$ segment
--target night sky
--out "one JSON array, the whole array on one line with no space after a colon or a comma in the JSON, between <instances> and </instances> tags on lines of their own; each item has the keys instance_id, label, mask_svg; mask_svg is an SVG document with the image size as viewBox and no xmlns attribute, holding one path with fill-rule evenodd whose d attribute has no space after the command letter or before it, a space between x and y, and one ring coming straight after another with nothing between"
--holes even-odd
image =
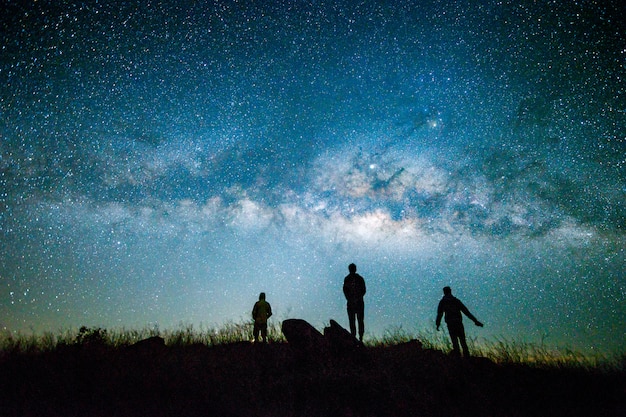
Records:
<instances>
[{"instance_id":1,"label":"night sky","mask_svg":"<svg viewBox=\"0 0 626 417\"><path fill-rule=\"evenodd\" d=\"M176 328L182 324L208 328L247 320L261 290L274 309L273 322L300 317L321 330L331 318L348 327L341 285L352 261L366 280L366 339L400 328L408 332L433 331L437 304L447 284L485 326L481 330L466 320L467 335L483 340L509 339L598 352L626 351L626 22L623 6L596 1L287 1L48 1L3 1L0 27L0 329L13 332L54 332L84 325L111 329Z\"/></svg>"}]
</instances>

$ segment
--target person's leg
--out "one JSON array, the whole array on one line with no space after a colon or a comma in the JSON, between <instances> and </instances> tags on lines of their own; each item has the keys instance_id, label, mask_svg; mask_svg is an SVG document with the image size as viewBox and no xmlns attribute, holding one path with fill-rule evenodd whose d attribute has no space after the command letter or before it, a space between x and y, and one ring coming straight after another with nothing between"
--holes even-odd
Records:
<instances>
[{"instance_id":1,"label":"person's leg","mask_svg":"<svg viewBox=\"0 0 626 417\"><path fill-rule=\"evenodd\" d=\"M259 335L260 329L257 323L254 324L253 333L254 337L254 341L257 342L259 341Z\"/></svg>"},{"instance_id":2,"label":"person's leg","mask_svg":"<svg viewBox=\"0 0 626 417\"><path fill-rule=\"evenodd\" d=\"M457 326L449 324L448 323L448 328L453 347L452 354L456 356L460 356L459 342L458 339Z\"/></svg>"},{"instance_id":3,"label":"person's leg","mask_svg":"<svg viewBox=\"0 0 626 417\"><path fill-rule=\"evenodd\" d=\"M261 328L261 335L264 343L267 343L267 324L263 324Z\"/></svg>"},{"instance_id":4,"label":"person's leg","mask_svg":"<svg viewBox=\"0 0 626 417\"><path fill-rule=\"evenodd\" d=\"M355 317L356 313L351 305L348 305L347 310L351 335L356 338L356 328Z\"/></svg>"},{"instance_id":5,"label":"person's leg","mask_svg":"<svg viewBox=\"0 0 626 417\"><path fill-rule=\"evenodd\" d=\"M357 307L357 317L359 329L359 339L362 343L363 340L364 330L364 304L362 301Z\"/></svg>"},{"instance_id":6,"label":"person's leg","mask_svg":"<svg viewBox=\"0 0 626 417\"><path fill-rule=\"evenodd\" d=\"M466 340L466 336L465 334L463 325L461 324L459 329L458 331L458 335L463 352L463 356L465 357L469 357L470 356L468 346Z\"/></svg>"}]
</instances>

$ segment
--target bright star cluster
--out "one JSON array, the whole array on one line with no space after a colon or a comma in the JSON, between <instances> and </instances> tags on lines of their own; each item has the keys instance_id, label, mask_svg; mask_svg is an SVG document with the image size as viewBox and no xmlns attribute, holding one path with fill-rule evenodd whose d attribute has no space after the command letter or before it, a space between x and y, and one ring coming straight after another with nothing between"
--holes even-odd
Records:
<instances>
[{"instance_id":1,"label":"bright star cluster","mask_svg":"<svg viewBox=\"0 0 626 417\"><path fill-rule=\"evenodd\" d=\"M355 262L366 281L366 338L399 327L413 332L432 329L442 286L449 285L486 327L467 330L471 337L515 339L600 352L625 351L626 331L626 35L622 9L597 2L464 1L460 2L368 1L149 1L143 2L5 2L0 23L0 327L11 332L49 331L85 325L110 328L177 327L180 323L211 326L247 320L260 291L266 292L278 320L301 317L321 329L331 318L347 326L342 286L348 263Z\"/></svg>"}]
</instances>

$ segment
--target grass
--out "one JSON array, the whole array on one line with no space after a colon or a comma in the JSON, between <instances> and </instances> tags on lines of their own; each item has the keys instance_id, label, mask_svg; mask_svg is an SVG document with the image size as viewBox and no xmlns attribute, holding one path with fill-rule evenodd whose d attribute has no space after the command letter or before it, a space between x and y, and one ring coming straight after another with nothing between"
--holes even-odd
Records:
<instances>
[{"instance_id":1,"label":"grass","mask_svg":"<svg viewBox=\"0 0 626 417\"><path fill-rule=\"evenodd\" d=\"M271 344L258 346L252 343L252 326L247 323L229 323L218 328L197 328L187 324L168 331L154 327L137 330L121 329L82 328L38 335L0 333L0 416L118 415L185 416L395 416L525 416L548 415L555 416L626 415L626 380L624 376L624 356L608 361L522 342L505 340L485 341L469 340L470 350L478 357L463 361L446 355L450 348L446 332L422 332L414 334L400 327L390 328L380 336L367 339L364 348L342 354L324 350L299 352L283 339L280 323L276 322L268 329ZM165 345L133 345L154 335L163 338Z\"/></svg>"},{"instance_id":2,"label":"grass","mask_svg":"<svg viewBox=\"0 0 626 417\"><path fill-rule=\"evenodd\" d=\"M61 346L98 344L110 348L126 347L145 339L156 336L163 338L167 346L186 346L199 344L211 347L249 341L253 340L251 322L229 322L219 327L197 327L181 324L178 328L161 330L158 326L135 329L120 328L111 330L83 327L79 329L66 329L55 334L51 332L25 334L21 333L16 334L6 331L0 332L0 356L12 353L40 353L54 350ZM600 354L590 355L568 349L559 349L540 344L535 344L519 340L510 340L503 338L492 340L484 340L479 343L476 339L468 338L468 344L473 355L486 358L498 364L521 364L535 367L562 368L611 369L626 370L626 354L609 356ZM376 348L393 346L419 339L422 348L446 352L452 348L446 332L424 331L413 333L398 326L386 329L381 337L373 336L365 340L365 345ZM274 343L286 342L278 322L274 322L268 326L268 339Z\"/></svg>"}]
</instances>

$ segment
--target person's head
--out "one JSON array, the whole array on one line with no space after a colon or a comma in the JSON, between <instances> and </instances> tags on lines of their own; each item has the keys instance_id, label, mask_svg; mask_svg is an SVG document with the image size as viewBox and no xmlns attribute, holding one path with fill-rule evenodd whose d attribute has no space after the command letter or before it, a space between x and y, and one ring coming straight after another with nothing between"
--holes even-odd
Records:
<instances>
[{"instance_id":1,"label":"person's head","mask_svg":"<svg viewBox=\"0 0 626 417\"><path fill-rule=\"evenodd\" d=\"M266 296L267 295L263 292L261 292L259 296L259 300L265 300Z\"/></svg>"},{"instance_id":2,"label":"person's head","mask_svg":"<svg viewBox=\"0 0 626 417\"><path fill-rule=\"evenodd\" d=\"M450 287L448 286L447 286L443 288L443 291L444 295L452 295L452 291Z\"/></svg>"},{"instance_id":3,"label":"person's head","mask_svg":"<svg viewBox=\"0 0 626 417\"><path fill-rule=\"evenodd\" d=\"M351 263L348 267L350 273L356 273L357 268L355 264L353 263Z\"/></svg>"}]
</instances>

